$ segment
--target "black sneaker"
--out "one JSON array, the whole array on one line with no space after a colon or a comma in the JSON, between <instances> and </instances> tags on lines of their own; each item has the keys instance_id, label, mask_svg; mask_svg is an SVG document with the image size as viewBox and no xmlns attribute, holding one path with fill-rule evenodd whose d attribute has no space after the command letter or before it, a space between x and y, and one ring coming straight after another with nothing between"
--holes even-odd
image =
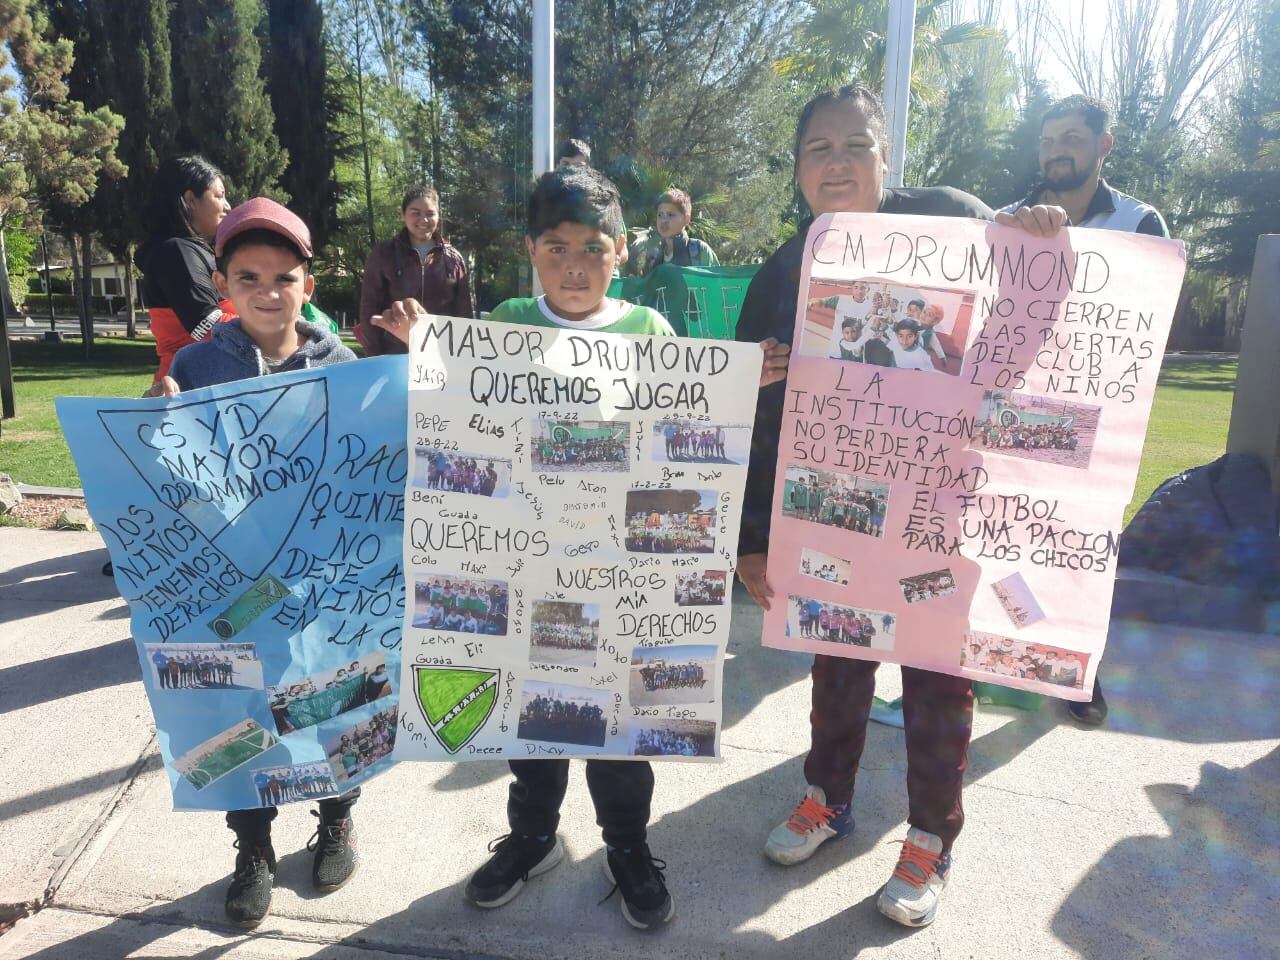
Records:
<instances>
[{"instance_id":1,"label":"black sneaker","mask_svg":"<svg viewBox=\"0 0 1280 960\"><path fill-rule=\"evenodd\" d=\"M1095 727L1102 725L1107 716L1108 708L1100 683L1095 679L1094 693L1090 702L1080 702L1068 701L1067 706L1069 711L1076 720L1084 726Z\"/></svg>"},{"instance_id":2,"label":"black sneaker","mask_svg":"<svg viewBox=\"0 0 1280 960\"><path fill-rule=\"evenodd\" d=\"M260 924L269 911L276 863L275 854L270 842L251 844L237 839L234 844L238 851L232 882L227 891L225 903L226 915L231 922L241 927L252 928Z\"/></svg>"},{"instance_id":3,"label":"black sneaker","mask_svg":"<svg viewBox=\"0 0 1280 960\"><path fill-rule=\"evenodd\" d=\"M495 908L505 905L520 893L526 881L549 871L563 859L563 848L556 835L544 840L522 834L509 834L497 838L487 846L493 855L472 877L463 892L467 900L481 908Z\"/></svg>"},{"instance_id":4,"label":"black sneaker","mask_svg":"<svg viewBox=\"0 0 1280 960\"><path fill-rule=\"evenodd\" d=\"M319 812L312 810L312 815L320 818L316 832L308 842L307 849L314 852L312 876L313 884L318 890L331 891L342 886L352 877L359 863L353 822L350 817L327 821Z\"/></svg>"},{"instance_id":5,"label":"black sneaker","mask_svg":"<svg viewBox=\"0 0 1280 960\"><path fill-rule=\"evenodd\" d=\"M606 877L614 886L602 903L617 891L621 892L621 910L628 923L637 929L648 930L661 926L673 919L675 912L674 902L666 887L664 872L667 863L652 856L646 843L632 848L607 850L604 864Z\"/></svg>"}]
</instances>

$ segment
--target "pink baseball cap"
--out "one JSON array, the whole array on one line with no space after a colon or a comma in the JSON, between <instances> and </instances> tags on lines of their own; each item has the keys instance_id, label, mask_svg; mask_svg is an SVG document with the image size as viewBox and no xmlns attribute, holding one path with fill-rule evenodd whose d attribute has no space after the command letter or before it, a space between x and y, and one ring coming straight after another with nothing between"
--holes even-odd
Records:
<instances>
[{"instance_id":1,"label":"pink baseball cap","mask_svg":"<svg viewBox=\"0 0 1280 960\"><path fill-rule=\"evenodd\" d=\"M310 231L304 222L294 213L275 201L265 197L256 197L239 205L230 211L219 224L215 237L215 254L221 257L228 240L251 229L265 229L282 235L295 244L306 259L313 258Z\"/></svg>"}]
</instances>

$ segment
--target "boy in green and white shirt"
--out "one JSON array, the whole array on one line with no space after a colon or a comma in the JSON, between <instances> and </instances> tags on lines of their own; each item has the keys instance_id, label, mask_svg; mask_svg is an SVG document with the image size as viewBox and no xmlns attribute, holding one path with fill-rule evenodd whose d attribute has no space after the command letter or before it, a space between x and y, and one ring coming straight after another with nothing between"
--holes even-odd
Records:
<instances>
[{"instance_id":1,"label":"boy in green and white shirt","mask_svg":"<svg viewBox=\"0 0 1280 960\"><path fill-rule=\"evenodd\" d=\"M498 305L489 316L489 321L602 332L671 336L675 333L662 315L650 308L606 297L616 263L625 257L626 239L617 189L609 180L589 167L543 174L529 198L526 250L545 292L541 298L512 298Z\"/></svg>"},{"instance_id":2,"label":"boy in green and white shirt","mask_svg":"<svg viewBox=\"0 0 1280 960\"><path fill-rule=\"evenodd\" d=\"M601 332L675 336L666 319L654 310L605 296L617 264L625 254L626 242L619 192L609 180L591 167L552 170L539 178L529 198L525 246L545 294L538 298L514 298L499 304L489 316L488 321ZM652 858L646 839L655 776L648 761L587 759L586 778L606 845L606 871L620 893L623 916L635 928L648 929L666 924L675 914L674 902L665 885L662 861ZM508 761L515 779L510 786L507 810L510 832L490 845L492 856L472 877L465 890L466 899L479 907L498 908L515 898L528 880L549 871L565 857L556 833L569 773L568 759L521 759ZM407 342L410 324L421 310L414 301L404 301L373 320L374 324Z\"/></svg>"},{"instance_id":3,"label":"boy in green and white shirt","mask_svg":"<svg viewBox=\"0 0 1280 960\"><path fill-rule=\"evenodd\" d=\"M642 334L662 336L675 336L674 332L664 317L651 308L626 301L606 298L596 313L578 320L570 320L562 317L545 295L537 298L513 298L500 303L489 315L487 320L535 326L629 334Z\"/></svg>"}]
</instances>

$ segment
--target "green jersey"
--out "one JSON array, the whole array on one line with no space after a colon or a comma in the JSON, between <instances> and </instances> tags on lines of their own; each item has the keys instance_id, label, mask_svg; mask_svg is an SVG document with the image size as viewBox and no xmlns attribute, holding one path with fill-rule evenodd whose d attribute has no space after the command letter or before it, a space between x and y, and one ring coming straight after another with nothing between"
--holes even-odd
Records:
<instances>
[{"instance_id":1,"label":"green jersey","mask_svg":"<svg viewBox=\"0 0 1280 960\"><path fill-rule=\"evenodd\" d=\"M544 298L512 298L498 305L488 316L489 321L512 323L533 326L596 332L674 336L674 331L664 317L653 309L620 300L606 299L602 310L591 318L578 322L561 319L552 313Z\"/></svg>"}]
</instances>

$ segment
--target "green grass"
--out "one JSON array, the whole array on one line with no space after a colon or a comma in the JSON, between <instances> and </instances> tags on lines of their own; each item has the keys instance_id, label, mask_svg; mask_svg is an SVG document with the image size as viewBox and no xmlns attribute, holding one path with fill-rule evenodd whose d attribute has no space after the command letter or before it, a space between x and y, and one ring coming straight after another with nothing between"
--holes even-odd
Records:
<instances>
[{"instance_id":1,"label":"green grass","mask_svg":"<svg viewBox=\"0 0 1280 960\"><path fill-rule=\"evenodd\" d=\"M138 397L149 384L157 361L151 340L130 341L112 338L97 341L92 361L82 359L80 342L57 344L15 340L11 345L15 364L17 418L4 421L0 444L0 472L10 473L16 480L35 485L75 487L81 485L55 416L53 398L62 395ZM1189 359L1167 358L1160 379L1132 503L1126 512L1126 523L1160 482L1188 468L1212 461L1224 451L1237 367L1235 358Z\"/></svg>"},{"instance_id":2,"label":"green grass","mask_svg":"<svg viewBox=\"0 0 1280 960\"><path fill-rule=\"evenodd\" d=\"M138 397L149 387L158 361L152 339L99 338L94 344L92 360L84 360L80 340L50 345L39 341L15 340L10 343L14 366L16 418L0 422L0 471L11 475L16 481L39 486L80 487L79 476L58 424L53 401L56 396L93 396ZM359 345L345 333L342 340L354 350Z\"/></svg>"},{"instance_id":3,"label":"green grass","mask_svg":"<svg viewBox=\"0 0 1280 960\"><path fill-rule=\"evenodd\" d=\"M1125 513L1126 524L1161 482L1191 467L1210 462L1224 453L1236 380L1237 362L1236 358L1189 359L1166 358L1159 381L1133 498Z\"/></svg>"},{"instance_id":4,"label":"green grass","mask_svg":"<svg viewBox=\"0 0 1280 960\"><path fill-rule=\"evenodd\" d=\"M100 338L94 343L92 359L84 360L82 344L78 341L55 344L23 340L10 342L14 366L16 418L3 421L0 437L0 472L8 473L17 481L40 486L79 487L81 482L60 429L53 405L56 395L138 397L148 388L157 365L154 343L150 339L131 341L120 338Z\"/></svg>"}]
</instances>

